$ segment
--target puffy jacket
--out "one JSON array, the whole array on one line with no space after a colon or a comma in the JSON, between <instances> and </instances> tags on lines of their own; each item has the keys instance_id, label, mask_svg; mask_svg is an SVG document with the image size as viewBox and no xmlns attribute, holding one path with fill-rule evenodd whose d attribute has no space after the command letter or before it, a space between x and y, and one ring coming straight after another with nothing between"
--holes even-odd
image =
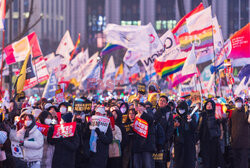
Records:
<instances>
[{"instance_id":1,"label":"puffy jacket","mask_svg":"<svg viewBox=\"0 0 250 168\"><path fill-rule=\"evenodd\" d=\"M16 142L24 141L24 143L22 147L23 151L24 160L28 162L39 161L41 161L43 156L43 147L44 141L42 133L37 129L37 126L34 126L30 131L28 137L24 139L25 129L24 127L18 131L12 130L10 132L10 140Z\"/></svg>"}]
</instances>

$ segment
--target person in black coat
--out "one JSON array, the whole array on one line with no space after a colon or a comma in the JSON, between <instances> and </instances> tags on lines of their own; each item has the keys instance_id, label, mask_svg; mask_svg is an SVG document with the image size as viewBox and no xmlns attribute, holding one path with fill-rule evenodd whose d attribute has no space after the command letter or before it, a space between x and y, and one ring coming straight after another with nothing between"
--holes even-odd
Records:
<instances>
[{"instance_id":1,"label":"person in black coat","mask_svg":"<svg viewBox=\"0 0 250 168\"><path fill-rule=\"evenodd\" d=\"M113 139L112 131L109 125L106 133L102 132L101 132L99 128L96 128L95 131L97 135L96 148L96 152L90 152L90 157L89 164L88 168L106 168L109 154L109 144L111 144ZM96 115L102 116L106 116L105 108L103 107L97 107L95 114Z\"/></svg>"},{"instance_id":2,"label":"person in black coat","mask_svg":"<svg viewBox=\"0 0 250 168\"><path fill-rule=\"evenodd\" d=\"M153 152L157 151L156 150L155 141L155 129L153 121L153 118L149 115L148 115L146 111L145 104L143 103L139 103L138 106L138 114L135 116L145 120L148 124L148 134L146 138L143 137L136 133L134 139L133 149L134 153L134 168L154 168L155 166L154 161L152 157Z\"/></svg>"},{"instance_id":3,"label":"person in black coat","mask_svg":"<svg viewBox=\"0 0 250 168\"><path fill-rule=\"evenodd\" d=\"M184 101L180 101L177 106L177 112L178 116L175 117L175 121L174 126L175 126L174 137L174 162L175 168L194 168L195 166L195 153L196 155L195 146L195 131L197 127L194 114L193 116L189 116L189 111L187 103Z\"/></svg>"},{"instance_id":4,"label":"person in black coat","mask_svg":"<svg viewBox=\"0 0 250 168\"><path fill-rule=\"evenodd\" d=\"M76 152L79 146L79 138L76 130L73 137L63 138L52 138L54 130L54 127L50 127L48 133L47 140L49 144L54 145L55 145L55 149L52 162L52 168L75 168L75 158ZM73 117L72 113L66 113L62 118L62 120L66 123L67 123L71 122Z\"/></svg>"},{"instance_id":5,"label":"person in black coat","mask_svg":"<svg viewBox=\"0 0 250 168\"><path fill-rule=\"evenodd\" d=\"M204 112L202 112L199 121L199 125L198 129L200 142L200 152L202 159L202 164L204 168L212 168L219 167L217 166L223 167L223 159L219 141L220 136L221 138L220 121L215 118L215 108L216 106L214 101L213 100L209 100L205 103L204 108Z\"/></svg>"},{"instance_id":6,"label":"person in black coat","mask_svg":"<svg viewBox=\"0 0 250 168\"><path fill-rule=\"evenodd\" d=\"M234 167L247 168L248 168L248 151L250 148L250 129L248 121L249 113L249 111L245 111L243 104L243 99L239 97L235 99L235 105L236 107L232 114L230 121L231 139L231 144L233 151L233 157Z\"/></svg>"}]
</instances>

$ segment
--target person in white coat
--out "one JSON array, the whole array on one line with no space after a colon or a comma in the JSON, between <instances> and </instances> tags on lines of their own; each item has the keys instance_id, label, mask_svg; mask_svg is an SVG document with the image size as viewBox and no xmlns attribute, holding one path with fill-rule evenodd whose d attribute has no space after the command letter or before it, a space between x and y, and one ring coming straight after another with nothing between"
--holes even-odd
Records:
<instances>
[{"instance_id":1,"label":"person in white coat","mask_svg":"<svg viewBox=\"0 0 250 168\"><path fill-rule=\"evenodd\" d=\"M43 147L44 141L42 133L38 130L36 124L34 116L30 114L25 114L24 119L25 119L24 124L24 126L18 131L12 129L10 132L10 139L11 141L19 143L23 151L23 160L27 166L25 167L32 168L40 168L40 164L43 156Z\"/></svg>"}]
</instances>

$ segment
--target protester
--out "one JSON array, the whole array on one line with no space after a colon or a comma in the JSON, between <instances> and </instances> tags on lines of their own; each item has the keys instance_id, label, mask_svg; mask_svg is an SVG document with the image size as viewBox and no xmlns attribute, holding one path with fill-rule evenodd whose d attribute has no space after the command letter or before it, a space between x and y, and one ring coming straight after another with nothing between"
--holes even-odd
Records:
<instances>
[{"instance_id":1,"label":"protester","mask_svg":"<svg viewBox=\"0 0 250 168\"><path fill-rule=\"evenodd\" d=\"M128 110L128 116L125 122L124 121L124 126L126 130L127 138L127 142L124 148L123 153L123 161L122 159L123 166L121 167L125 168L132 167L133 161L133 145L134 137L133 124L135 119L136 113L135 109L133 108L132 108Z\"/></svg>"},{"instance_id":2,"label":"protester","mask_svg":"<svg viewBox=\"0 0 250 168\"><path fill-rule=\"evenodd\" d=\"M48 143L55 146L55 148L52 163L52 168L75 168L75 158L76 152L79 146L79 138L77 132L74 132L74 136L72 137L67 137L53 138L54 127L50 127L47 138ZM71 114L73 113L67 113L62 116L62 120L61 123L68 123L72 122L73 115Z\"/></svg>"},{"instance_id":3,"label":"protester","mask_svg":"<svg viewBox=\"0 0 250 168\"><path fill-rule=\"evenodd\" d=\"M231 136L231 144L233 151L233 159L234 167L246 168L250 167L248 165L248 157L250 146L250 129L248 121L249 115L249 111L245 111L245 109L243 103L243 99L239 97L238 96L235 100L235 109L232 113L231 120L230 118Z\"/></svg>"},{"instance_id":4,"label":"protester","mask_svg":"<svg viewBox=\"0 0 250 168\"><path fill-rule=\"evenodd\" d=\"M156 149L155 142L155 128L153 122L153 118L149 115L148 115L146 111L145 104L143 103L139 103L138 106L138 114L135 116L144 120L148 123L148 134L146 138L141 136L142 135L136 134L135 136L133 148L134 154L134 168L154 168L155 166L154 161L152 157L153 151L154 153Z\"/></svg>"},{"instance_id":5,"label":"protester","mask_svg":"<svg viewBox=\"0 0 250 168\"><path fill-rule=\"evenodd\" d=\"M23 128L18 131L12 129L10 132L10 140L15 142L19 144L21 147L23 151L23 159L21 163L21 165L26 166L29 168L40 168L43 154L43 146L44 142L42 133L38 130L36 125L34 116L30 114L25 114L25 119Z\"/></svg>"},{"instance_id":6,"label":"protester","mask_svg":"<svg viewBox=\"0 0 250 168\"><path fill-rule=\"evenodd\" d=\"M96 151L96 152L91 151L90 159L89 164L89 168L106 168L108 158L109 154L109 144L111 144L113 139L112 132L110 126L107 129L106 133L103 132L98 128L95 129L95 133L97 134ZM103 107L97 107L96 110L95 115L100 116L106 116L105 108Z\"/></svg>"},{"instance_id":7,"label":"protester","mask_svg":"<svg viewBox=\"0 0 250 168\"><path fill-rule=\"evenodd\" d=\"M204 112L201 113L200 121L199 126L200 149L200 151L202 159L202 164L204 168L210 168L219 167L217 166L223 167L223 159L219 141L219 137L220 138L222 139L223 133L221 132L220 125L220 121L215 118L215 103L213 100L209 100L205 103L204 108Z\"/></svg>"},{"instance_id":8,"label":"protester","mask_svg":"<svg viewBox=\"0 0 250 168\"><path fill-rule=\"evenodd\" d=\"M184 101L180 101L177 106L177 114L179 114L175 117L174 128L175 126L174 137L174 162L175 168L194 168L195 166L195 131L197 126L195 118L195 116L190 116L190 114L188 106L186 102Z\"/></svg>"},{"instance_id":9,"label":"protester","mask_svg":"<svg viewBox=\"0 0 250 168\"><path fill-rule=\"evenodd\" d=\"M44 137L44 138L43 155L41 163L41 168L51 168L52 166L52 160L54 153L54 148L55 148L54 146L49 144L47 140L47 135L43 135ZM52 122L52 117L51 113L47 112L48 111L43 111L43 113L42 111L38 117L38 122L45 125L49 125L50 126Z\"/></svg>"}]
</instances>

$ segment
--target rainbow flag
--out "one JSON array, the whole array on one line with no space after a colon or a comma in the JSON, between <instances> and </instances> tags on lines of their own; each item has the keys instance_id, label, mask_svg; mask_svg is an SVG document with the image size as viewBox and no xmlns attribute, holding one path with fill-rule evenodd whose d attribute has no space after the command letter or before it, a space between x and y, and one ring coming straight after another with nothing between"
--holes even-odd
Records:
<instances>
[{"instance_id":1,"label":"rainbow flag","mask_svg":"<svg viewBox=\"0 0 250 168\"><path fill-rule=\"evenodd\" d=\"M107 44L103 49L100 54L100 56L106 55L112 52L113 51L124 48L124 47L119 45L108 43Z\"/></svg>"},{"instance_id":2,"label":"rainbow flag","mask_svg":"<svg viewBox=\"0 0 250 168\"><path fill-rule=\"evenodd\" d=\"M190 33L183 33L183 34L179 36L180 46L181 51L190 51L192 47L192 44L195 43L195 49L207 48L208 47L213 46L213 40L212 25L201 30L197 30Z\"/></svg>"},{"instance_id":3,"label":"rainbow flag","mask_svg":"<svg viewBox=\"0 0 250 168\"><path fill-rule=\"evenodd\" d=\"M154 65L155 70L158 75L159 75L163 78L164 78L181 70L182 70L183 67L186 59L186 57L183 58L174 60L168 60L164 62L160 61L159 62L156 58Z\"/></svg>"},{"instance_id":4,"label":"rainbow flag","mask_svg":"<svg viewBox=\"0 0 250 168\"><path fill-rule=\"evenodd\" d=\"M80 51L80 46L79 48L80 42L80 35L79 33L77 41L73 50L70 55L71 55L70 58L71 61Z\"/></svg>"},{"instance_id":5,"label":"rainbow flag","mask_svg":"<svg viewBox=\"0 0 250 168\"><path fill-rule=\"evenodd\" d=\"M4 28L4 24L6 12L5 13L6 7L6 0L0 0L0 30L3 30Z\"/></svg>"},{"instance_id":6,"label":"rainbow flag","mask_svg":"<svg viewBox=\"0 0 250 168\"><path fill-rule=\"evenodd\" d=\"M197 7L183 17L176 25L172 30L172 33L176 36L178 36L186 32L188 32L188 30L186 24L186 18L187 18L194 14L199 12L204 9L204 7L202 3L200 3Z\"/></svg>"}]
</instances>

